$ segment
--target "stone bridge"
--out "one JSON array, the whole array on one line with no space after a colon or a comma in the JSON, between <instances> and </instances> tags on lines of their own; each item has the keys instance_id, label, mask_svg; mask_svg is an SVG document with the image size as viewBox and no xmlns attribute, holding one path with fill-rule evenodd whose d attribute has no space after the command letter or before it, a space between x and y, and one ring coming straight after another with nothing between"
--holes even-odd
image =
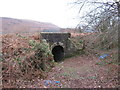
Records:
<instances>
[{"instance_id":1,"label":"stone bridge","mask_svg":"<svg viewBox=\"0 0 120 90\"><path fill-rule=\"evenodd\" d=\"M41 32L42 39L46 39L46 41L50 44L50 48L54 57L55 62L56 61L59 61L63 59L64 57L69 55L72 50L71 48L71 44L69 39L71 36L71 34L69 33L60 33L56 32L58 33L48 32Z\"/></svg>"}]
</instances>

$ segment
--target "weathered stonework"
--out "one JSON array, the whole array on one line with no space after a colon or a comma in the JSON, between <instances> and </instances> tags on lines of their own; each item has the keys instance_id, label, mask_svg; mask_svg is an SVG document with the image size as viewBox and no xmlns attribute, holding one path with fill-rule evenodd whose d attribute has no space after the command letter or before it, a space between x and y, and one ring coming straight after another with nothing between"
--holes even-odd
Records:
<instances>
[{"instance_id":1,"label":"weathered stonework","mask_svg":"<svg viewBox=\"0 0 120 90\"><path fill-rule=\"evenodd\" d=\"M69 33L55 33L51 32L53 33L48 32L50 33L44 32L42 34L41 32L42 39L46 39L46 41L50 44L50 48L52 52L53 48L56 48L54 47L59 46L63 48L64 52L63 51L64 55L65 56L69 55L69 54L71 51L71 44L69 39L71 36L71 34ZM57 51L56 50L56 52L57 52Z\"/></svg>"}]
</instances>

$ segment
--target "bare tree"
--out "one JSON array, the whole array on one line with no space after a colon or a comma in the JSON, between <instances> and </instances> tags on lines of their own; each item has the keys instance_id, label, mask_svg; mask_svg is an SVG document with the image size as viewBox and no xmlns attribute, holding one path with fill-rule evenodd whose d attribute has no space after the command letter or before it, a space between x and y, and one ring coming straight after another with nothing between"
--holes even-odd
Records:
<instances>
[{"instance_id":1,"label":"bare tree","mask_svg":"<svg viewBox=\"0 0 120 90\"><path fill-rule=\"evenodd\" d=\"M76 6L80 6L79 9L78 13L79 12L80 15L84 10L85 12L86 7L90 8L86 10L88 11L87 12L84 16L80 16L80 22L77 27L81 27L84 26L80 23L82 22L83 22L83 21L87 23L85 28L85 25L84 24L85 29L84 27L84 30L88 29L88 28L98 32L102 32L109 29L113 27L114 24L115 26L115 23L118 23L118 20L120 16L120 1L112 1L108 0L110 1L103 0L105 1L97 0L76 0L73 4ZM91 6L92 8L89 7Z\"/></svg>"}]
</instances>

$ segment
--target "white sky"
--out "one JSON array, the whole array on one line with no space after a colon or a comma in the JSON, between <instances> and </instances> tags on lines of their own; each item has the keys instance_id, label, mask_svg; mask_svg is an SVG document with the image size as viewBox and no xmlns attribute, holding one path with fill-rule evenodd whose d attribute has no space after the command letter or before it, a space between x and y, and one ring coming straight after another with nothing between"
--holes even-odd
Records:
<instances>
[{"instance_id":1,"label":"white sky","mask_svg":"<svg viewBox=\"0 0 120 90\"><path fill-rule=\"evenodd\" d=\"M78 11L74 9L71 8L71 5L68 6L68 3L73 1L75 0L0 0L0 17L8 17L22 19L26 19L38 21L45 22L49 22L59 26L60 27L64 28L71 27L75 27L79 22L79 20L73 18L76 18L78 13Z\"/></svg>"}]
</instances>

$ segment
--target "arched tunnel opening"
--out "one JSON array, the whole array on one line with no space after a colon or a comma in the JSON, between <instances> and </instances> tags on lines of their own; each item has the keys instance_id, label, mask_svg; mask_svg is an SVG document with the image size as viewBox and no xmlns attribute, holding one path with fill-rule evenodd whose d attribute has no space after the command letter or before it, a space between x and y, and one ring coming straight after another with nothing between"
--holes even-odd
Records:
<instances>
[{"instance_id":1,"label":"arched tunnel opening","mask_svg":"<svg viewBox=\"0 0 120 90\"><path fill-rule=\"evenodd\" d=\"M64 48L62 46L58 45L59 46L55 46L52 50L52 53L54 57L55 62L59 62L59 61L63 60L64 56Z\"/></svg>"}]
</instances>

